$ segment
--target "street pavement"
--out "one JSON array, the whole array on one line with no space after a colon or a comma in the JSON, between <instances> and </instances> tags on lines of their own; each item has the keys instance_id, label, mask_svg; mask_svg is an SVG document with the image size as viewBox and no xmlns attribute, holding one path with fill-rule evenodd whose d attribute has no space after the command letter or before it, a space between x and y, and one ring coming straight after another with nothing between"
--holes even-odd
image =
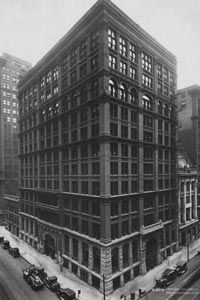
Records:
<instances>
[{"instance_id":1,"label":"street pavement","mask_svg":"<svg viewBox=\"0 0 200 300\"><path fill-rule=\"evenodd\" d=\"M0 247L0 300L34 300L38 299L43 300L56 300L57 298L55 294L45 287L38 291L34 291L28 283L23 279L22 272L22 268L28 267L29 263L21 257L15 258L9 254L8 250L5 250Z\"/></svg>"},{"instance_id":2,"label":"street pavement","mask_svg":"<svg viewBox=\"0 0 200 300\"><path fill-rule=\"evenodd\" d=\"M4 227L0 226L0 236L3 236L10 241L11 245L19 248L22 256L30 263L35 265L44 267L48 275L53 275L57 276L59 282L63 288L68 287L72 289L76 292L80 289L81 293L79 297L80 300L102 300L103 296L98 290L90 286L84 282L64 268L61 272L59 264L54 261L49 257L39 252L17 237L13 235L7 230ZM183 247L181 250L164 260L163 263L151 270L143 276L138 276L132 281L127 283L127 284L113 292L112 294L106 297L106 300L118 300L122 294L126 295L126 299L129 300L130 298L130 293L138 291L139 288L141 288L147 292L151 291L155 285L155 281L161 274L165 269L176 264L179 260L187 260L188 255L188 251L187 247ZM200 250L200 238L191 244L189 248L189 259L195 256L198 250ZM147 294L148 300L156 300L162 298L152 298L151 295L152 292ZM191 266L192 270L196 268L196 260L195 264ZM200 261L200 256L196 256L198 261ZM179 279L182 280L184 275Z\"/></svg>"}]
</instances>

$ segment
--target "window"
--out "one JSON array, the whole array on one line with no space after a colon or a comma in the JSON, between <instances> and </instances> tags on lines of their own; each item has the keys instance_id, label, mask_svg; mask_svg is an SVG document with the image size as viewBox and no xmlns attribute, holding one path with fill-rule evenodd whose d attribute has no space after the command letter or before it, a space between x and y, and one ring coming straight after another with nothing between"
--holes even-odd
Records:
<instances>
[{"instance_id":1,"label":"window","mask_svg":"<svg viewBox=\"0 0 200 300\"><path fill-rule=\"evenodd\" d=\"M119 88L119 98L122 100L127 102L128 100L128 96L127 89L125 85L121 84Z\"/></svg>"},{"instance_id":2,"label":"window","mask_svg":"<svg viewBox=\"0 0 200 300\"><path fill-rule=\"evenodd\" d=\"M128 145L126 144L121 144L121 151L122 157L128 157Z\"/></svg>"},{"instance_id":3,"label":"window","mask_svg":"<svg viewBox=\"0 0 200 300\"><path fill-rule=\"evenodd\" d=\"M130 98L131 104L137 104L137 96L136 92L134 88L131 88L130 93Z\"/></svg>"},{"instance_id":4,"label":"window","mask_svg":"<svg viewBox=\"0 0 200 300\"><path fill-rule=\"evenodd\" d=\"M118 125L115 123L110 123L110 135L113 136L118 136Z\"/></svg>"},{"instance_id":5,"label":"window","mask_svg":"<svg viewBox=\"0 0 200 300\"><path fill-rule=\"evenodd\" d=\"M121 125L121 137L124 138L128 138L128 126Z\"/></svg>"},{"instance_id":6,"label":"window","mask_svg":"<svg viewBox=\"0 0 200 300\"><path fill-rule=\"evenodd\" d=\"M100 195L100 182L96 181L95 181L93 182L92 183L92 194L95 195Z\"/></svg>"},{"instance_id":7,"label":"window","mask_svg":"<svg viewBox=\"0 0 200 300\"><path fill-rule=\"evenodd\" d=\"M96 175L100 174L100 163L99 162L95 162L93 163L92 164L92 175Z\"/></svg>"},{"instance_id":8,"label":"window","mask_svg":"<svg viewBox=\"0 0 200 300\"><path fill-rule=\"evenodd\" d=\"M84 77L87 73L87 64L86 63L80 66L80 78ZM72 84L73 82L72 77L71 79ZM76 80L75 78L74 81Z\"/></svg>"},{"instance_id":9,"label":"window","mask_svg":"<svg viewBox=\"0 0 200 300\"><path fill-rule=\"evenodd\" d=\"M86 163L81 163L81 174L84 175L88 175L88 164Z\"/></svg>"},{"instance_id":10,"label":"window","mask_svg":"<svg viewBox=\"0 0 200 300\"><path fill-rule=\"evenodd\" d=\"M128 194L128 181L122 181L121 186L121 193L124 194Z\"/></svg>"},{"instance_id":11,"label":"window","mask_svg":"<svg viewBox=\"0 0 200 300\"><path fill-rule=\"evenodd\" d=\"M118 162L111 162L110 165L110 171L111 175L118 175Z\"/></svg>"},{"instance_id":12,"label":"window","mask_svg":"<svg viewBox=\"0 0 200 300\"><path fill-rule=\"evenodd\" d=\"M128 109L124 107L121 107L121 119L127 121L128 121Z\"/></svg>"},{"instance_id":13,"label":"window","mask_svg":"<svg viewBox=\"0 0 200 300\"><path fill-rule=\"evenodd\" d=\"M118 195L118 181L111 181L111 185L110 183L111 189L111 195Z\"/></svg>"},{"instance_id":14,"label":"window","mask_svg":"<svg viewBox=\"0 0 200 300\"><path fill-rule=\"evenodd\" d=\"M153 133L149 131L144 131L143 134L144 134L143 138L144 142L148 142L152 143L153 141Z\"/></svg>"},{"instance_id":15,"label":"window","mask_svg":"<svg viewBox=\"0 0 200 300\"><path fill-rule=\"evenodd\" d=\"M163 69L163 73L164 81L167 82L168 82L169 78L169 72L167 68L165 66Z\"/></svg>"},{"instance_id":16,"label":"window","mask_svg":"<svg viewBox=\"0 0 200 300\"><path fill-rule=\"evenodd\" d=\"M127 44L126 40L121 37L119 39L119 51L121 55L126 56L127 56Z\"/></svg>"},{"instance_id":17,"label":"window","mask_svg":"<svg viewBox=\"0 0 200 300\"><path fill-rule=\"evenodd\" d=\"M142 100L143 108L147 110L152 111L153 109L153 105L152 101L147 95L143 95Z\"/></svg>"},{"instance_id":18,"label":"window","mask_svg":"<svg viewBox=\"0 0 200 300\"><path fill-rule=\"evenodd\" d=\"M150 191L154 189L154 185L153 182L154 184L153 180L149 179L145 179L147 180L144 180L144 191Z\"/></svg>"},{"instance_id":19,"label":"window","mask_svg":"<svg viewBox=\"0 0 200 300\"><path fill-rule=\"evenodd\" d=\"M88 194L88 182L86 181L82 181L81 184L81 193L84 194Z\"/></svg>"},{"instance_id":20,"label":"window","mask_svg":"<svg viewBox=\"0 0 200 300\"><path fill-rule=\"evenodd\" d=\"M91 88L91 95L92 99L93 97L97 97L99 93L99 82L96 80L92 83Z\"/></svg>"},{"instance_id":21,"label":"window","mask_svg":"<svg viewBox=\"0 0 200 300\"><path fill-rule=\"evenodd\" d=\"M143 82L144 85L150 88L152 88L153 87L152 82L153 84L152 78L148 76L143 74L142 76Z\"/></svg>"},{"instance_id":22,"label":"window","mask_svg":"<svg viewBox=\"0 0 200 300\"><path fill-rule=\"evenodd\" d=\"M91 137L94 137L99 135L99 123L98 123L91 125Z\"/></svg>"},{"instance_id":23,"label":"window","mask_svg":"<svg viewBox=\"0 0 200 300\"><path fill-rule=\"evenodd\" d=\"M131 61L136 62L136 50L134 45L130 43L129 46L129 56Z\"/></svg>"},{"instance_id":24,"label":"window","mask_svg":"<svg viewBox=\"0 0 200 300\"><path fill-rule=\"evenodd\" d=\"M108 44L109 48L114 49L112 50L116 50L117 48L117 43L116 36L115 32L109 29L108 30Z\"/></svg>"},{"instance_id":25,"label":"window","mask_svg":"<svg viewBox=\"0 0 200 300\"><path fill-rule=\"evenodd\" d=\"M146 115L144 115L143 122L144 126L151 128L153 128L153 117Z\"/></svg>"},{"instance_id":26,"label":"window","mask_svg":"<svg viewBox=\"0 0 200 300\"><path fill-rule=\"evenodd\" d=\"M148 55L146 53L142 52L142 68L147 71L151 73L152 71L152 58Z\"/></svg>"},{"instance_id":27,"label":"window","mask_svg":"<svg viewBox=\"0 0 200 300\"><path fill-rule=\"evenodd\" d=\"M86 40L82 42L80 48L80 59L84 59L86 57L87 53L87 40Z\"/></svg>"},{"instance_id":28,"label":"window","mask_svg":"<svg viewBox=\"0 0 200 300\"><path fill-rule=\"evenodd\" d=\"M97 48L99 44L99 39L100 35L98 30L94 32L93 32L91 36L91 50L93 50Z\"/></svg>"},{"instance_id":29,"label":"window","mask_svg":"<svg viewBox=\"0 0 200 300\"><path fill-rule=\"evenodd\" d=\"M110 143L110 150L111 156L118 156L118 144L116 143Z\"/></svg>"},{"instance_id":30,"label":"window","mask_svg":"<svg viewBox=\"0 0 200 300\"><path fill-rule=\"evenodd\" d=\"M130 67L130 76L132 79L136 79L136 69L131 66Z\"/></svg>"},{"instance_id":31,"label":"window","mask_svg":"<svg viewBox=\"0 0 200 300\"><path fill-rule=\"evenodd\" d=\"M128 163L126 162L122 162L121 165L121 174L128 174Z\"/></svg>"},{"instance_id":32,"label":"window","mask_svg":"<svg viewBox=\"0 0 200 300\"><path fill-rule=\"evenodd\" d=\"M99 156L99 143L93 143L91 146L91 153L93 157L95 156Z\"/></svg>"},{"instance_id":33,"label":"window","mask_svg":"<svg viewBox=\"0 0 200 300\"><path fill-rule=\"evenodd\" d=\"M94 70L98 68L99 61L98 60L98 55L97 55L91 59L91 70Z\"/></svg>"},{"instance_id":34,"label":"window","mask_svg":"<svg viewBox=\"0 0 200 300\"><path fill-rule=\"evenodd\" d=\"M162 79L162 65L158 63L157 66L157 75L159 79Z\"/></svg>"},{"instance_id":35,"label":"window","mask_svg":"<svg viewBox=\"0 0 200 300\"><path fill-rule=\"evenodd\" d=\"M110 54L109 55L109 67L114 68L112 69L117 69L117 58L114 56Z\"/></svg>"},{"instance_id":36,"label":"window","mask_svg":"<svg viewBox=\"0 0 200 300\"><path fill-rule=\"evenodd\" d=\"M116 118L118 118L118 106L114 104L111 103L110 106L110 116Z\"/></svg>"},{"instance_id":37,"label":"window","mask_svg":"<svg viewBox=\"0 0 200 300\"><path fill-rule=\"evenodd\" d=\"M125 62L121 61L120 62L120 72L125 75L127 75L127 64Z\"/></svg>"},{"instance_id":38,"label":"window","mask_svg":"<svg viewBox=\"0 0 200 300\"><path fill-rule=\"evenodd\" d=\"M113 97L117 97L117 84L115 83L116 82L110 79L109 82L109 94Z\"/></svg>"}]
</instances>

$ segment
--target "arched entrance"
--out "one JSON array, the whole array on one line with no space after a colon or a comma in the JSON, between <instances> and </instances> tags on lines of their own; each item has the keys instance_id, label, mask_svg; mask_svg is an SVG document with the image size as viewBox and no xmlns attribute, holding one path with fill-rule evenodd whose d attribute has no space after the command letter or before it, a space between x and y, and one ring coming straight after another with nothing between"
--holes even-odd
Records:
<instances>
[{"instance_id":1,"label":"arched entrance","mask_svg":"<svg viewBox=\"0 0 200 300\"><path fill-rule=\"evenodd\" d=\"M149 271L149 270L154 268L157 264L157 240L153 238L149 240L148 240L146 244L146 270Z\"/></svg>"},{"instance_id":2,"label":"arched entrance","mask_svg":"<svg viewBox=\"0 0 200 300\"><path fill-rule=\"evenodd\" d=\"M49 234L45 234L44 239L44 253L47 255L52 256L50 257L55 258L56 251L56 247L54 238Z\"/></svg>"}]
</instances>

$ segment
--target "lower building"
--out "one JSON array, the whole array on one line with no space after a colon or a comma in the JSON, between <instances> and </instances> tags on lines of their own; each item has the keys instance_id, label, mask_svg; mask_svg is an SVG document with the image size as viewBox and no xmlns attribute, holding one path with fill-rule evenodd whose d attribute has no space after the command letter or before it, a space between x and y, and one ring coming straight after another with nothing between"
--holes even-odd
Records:
<instances>
[{"instance_id":1,"label":"lower building","mask_svg":"<svg viewBox=\"0 0 200 300\"><path fill-rule=\"evenodd\" d=\"M4 219L4 223L7 229L12 233L17 236L19 236L19 197L11 195L5 194L4 197L5 208Z\"/></svg>"},{"instance_id":2,"label":"lower building","mask_svg":"<svg viewBox=\"0 0 200 300\"><path fill-rule=\"evenodd\" d=\"M179 240L180 246L187 245L196 239L197 239L199 230L199 224L197 204L197 182L198 174L196 168L194 168L189 160L186 155L185 151L179 151L178 159L179 175L179 185L178 200L179 212L178 216L179 220Z\"/></svg>"}]
</instances>

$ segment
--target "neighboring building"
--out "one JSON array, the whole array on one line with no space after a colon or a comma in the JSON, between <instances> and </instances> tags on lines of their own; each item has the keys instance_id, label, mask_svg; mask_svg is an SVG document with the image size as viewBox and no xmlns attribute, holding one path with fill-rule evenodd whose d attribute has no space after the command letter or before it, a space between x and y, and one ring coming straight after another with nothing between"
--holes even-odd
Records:
<instances>
[{"instance_id":1,"label":"neighboring building","mask_svg":"<svg viewBox=\"0 0 200 300\"><path fill-rule=\"evenodd\" d=\"M18 110L17 89L17 85L21 77L31 68L31 64L21 59L15 57L4 52L0 59L0 112L1 116L0 117L1 121L0 126L0 172L5 180L4 183L4 188L6 193L11 193L16 194L17 192L19 176L18 147L18 130L17 126L18 118Z\"/></svg>"},{"instance_id":2,"label":"neighboring building","mask_svg":"<svg viewBox=\"0 0 200 300\"><path fill-rule=\"evenodd\" d=\"M19 236L19 197L12 195L4 194L5 211L5 215L4 220L6 228L12 233L17 236Z\"/></svg>"},{"instance_id":3,"label":"neighboring building","mask_svg":"<svg viewBox=\"0 0 200 300\"><path fill-rule=\"evenodd\" d=\"M198 237L199 229L199 221L197 211L197 170L191 164L186 154L183 150L180 150L178 156L179 183L178 203L179 211L179 245L183 246L191 242Z\"/></svg>"},{"instance_id":4,"label":"neighboring building","mask_svg":"<svg viewBox=\"0 0 200 300\"><path fill-rule=\"evenodd\" d=\"M200 89L200 85L194 85L189 87L182 89L177 92L178 116L179 122L178 137L187 153L192 165L196 166L198 175L198 186L197 190L198 206L198 215L200 219L200 145Z\"/></svg>"},{"instance_id":5,"label":"neighboring building","mask_svg":"<svg viewBox=\"0 0 200 300\"><path fill-rule=\"evenodd\" d=\"M17 85L19 80L30 68L31 64L21 59L15 57L4 52L0 58L0 125L0 212L0 218L3 222L3 213L2 213L4 209L3 196L4 191L11 194L17 194L18 192L19 173L18 146L18 128L17 130L18 115Z\"/></svg>"},{"instance_id":6,"label":"neighboring building","mask_svg":"<svg viewBox=\"0 0 200 300\"><path fill-rule=\"evenodd\" d=\"M177 197L176 142L176 58L108 0L99 0L61 40L19 83L20 135L20 237L47 254L55 253L66 268L91 285L103 291L103 274L105 278L105 289L107 294L155 266L178 249Z\"/></svg>"}]
</instances>

